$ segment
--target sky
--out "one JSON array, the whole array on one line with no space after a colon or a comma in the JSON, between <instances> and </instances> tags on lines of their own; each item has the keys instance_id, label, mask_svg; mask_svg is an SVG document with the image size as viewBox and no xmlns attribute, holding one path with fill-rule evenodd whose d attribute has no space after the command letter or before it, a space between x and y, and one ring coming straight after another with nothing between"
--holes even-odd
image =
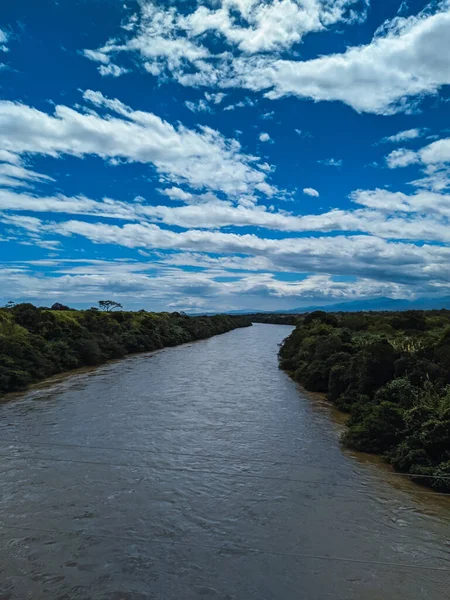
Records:
<instances>
[{"instance_id":1,"label":"sky","mask_svg":"<svg viewBox=\"0 0 450 600\"><path fill-rule=\"evenodd\" d=\"M281 310L375 298L438 298L450 295L450 0L427 2L412 0L18 0L0 3L0 303L29 301L48 306L56 302L87 308L101 299L115 300L128 309L183 311Z\"/></svg>"}]
</instances>

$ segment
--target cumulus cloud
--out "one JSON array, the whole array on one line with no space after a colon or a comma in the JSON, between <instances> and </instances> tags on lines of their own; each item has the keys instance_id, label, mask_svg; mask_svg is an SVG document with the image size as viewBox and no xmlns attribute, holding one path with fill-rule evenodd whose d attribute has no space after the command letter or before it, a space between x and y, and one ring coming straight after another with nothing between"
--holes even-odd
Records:
<instances>
[{"instance_id":1,"label":"cumulus cloud","mask_svg":"<svg viewBox=\"0 0 450 600\"><path fill-rule=\"evenodd\" d=\"M442 163L450 163L450 138L438 140L426 146L419 151L419 156L422 163L429 165L436 165Z\"/></svg>"},{"instance_id":2,"label":"cumulus cloud","mask_svg":"<svg viewBox=\"0 0 450 600\"><path fill-rule=\"evenodd\" d=\"M401 167L405 167L419 162L419 158L416 152L403 148L392 151L386 158L387 165L390 169Z\"/></svg>"},{"instance_id":3,"label":"cumulus cloud","mask_svg":"<svg viewBox=\"0 0 450 600\"><path fill-rule=\"evenodd\" d=\"M429 167L435 167L446 163L450 163L450 138L445 138L433 142L417 151L412 151L404 148L398 149L390 153L386 158L387 163L390 168L403 167L416 163L420 163Z\"/></svg>"},{"instance_id":4,"label":"cumulus cloud","mask_svg":"<svg viewBox=\"0 0 450 600\"><path fill-rule=\"evenodd\" d=\"M268 133L264 132L262 132L259 136L259 140L262 142L269 142L271 139L270 135Z\"/></svg>"},{"instance_id":5,"label":"cumulus cloud","mask_svg":"<svg viewBox=\"0 0 450 600\"><path fill-rule=\"evenodd\" d=\"M317 100L338 100L347 104L359 112L370 112L380 114L388 114L409 109L408 99L429 94L435 94L441 87L450 83L450 71L446 57L450 51L450 14L448 2L443 2L435 14L424 13L407 18L397 18L380 29L368 45L349 48L344 54L334 54L307 61L277 60L270 64L264 64L250 72L244 68L241 77L248 86L255 89L271 88L266 94L270 99L290 95ZM256 82L259 76L262 86Z\"/></svg>"},{"instance_id":6,"label":"cumulus cloud","mask_svg":"<svg viewBox=\"0 0 450 600\"><path fill-rule=\"evenodd\" d=\"M162 2L146 0L141 2L141 10L139 21L133 14L131 26L126 28L126 39L121 43L111 39L99 50L86 50L85 55L94 61L96 54L115 56L123 52L135 52L144 61L172 71L182 68L186 64L207 70L210 66L207 60L212 58L209 51L202 43L205 34L210 33L221 37L225 43L247 55L288 49L300 42L307 33L322 31L338 22L353 23L365 17L365 1L362 10L359 0L309 0L303 3L296 0L268 0L263 3L256 0L222 0L212 3L196 2L191 11L178 12L174 7Z\"/></svg>"},{"instance_id":7,"label":"cumulus cloud","mask_svg":"<svg viewBox=\"0 0 450 600\"><path fill-rule=\"evenodd\" d=\"M303 191L304 194L314 197L319 197L319 192L313 188L304 188Z\"/></svg>"},{"instance_id":8,"label":"cumulus cloud","mask_svg":"<svg viewBox=\"0 0 450 600\"><path fill-rule=\"evenodd\" d=\"M441 164L435 165L431 164L424 167L423 170L422 176L410 182L409 183L415 187L436 192L441 192L449 188L450 188L450 165Z\"/></svg>"},{"instance_id":9,"label":"cumulus cloud","mask_svg":"<svg viewBox=\"0 0 450 600\"><path fill-rule=\"evenodd\" d=\"M235 45L242 51L249 54L289 48L300 41L305 34L315 31L320 31L337 22L356 20L356 13L350 10L357 2L350 0L338 0L334 2L319 0L311 0L306 3L293 0L270 0L264 3L253 0L222 0L218 9L209 9L201 5L192 13L185 18L180 20L180 24L189 34L197 36L209 31L221 34L230 44ZM242 26L232 16L232 10L239 12L246 25Z\"/></svg>"},{"instance_id":10,"label":"cumulus cloud","mask_svg":"<svg viewBox=\"0 0 450 600\"><path fill-rule=\"evenodd\" d=\"M289 95L320 101L340 101L360 112L387 114L412 110L415 100L437 92L440 88L450 83L450 74L447 57L450 51L450 13L448 0L435 3L419 14L407 17L398 16L382 25L368 44L348 48L345 52L326 55L309 60L299 60L295 57L279 59L278 50L288 51L308 33L321 31L338 22L354 22L365 17L365 11L357 12L357 3L350 0L310 0L306 3L292 0L270 0L264 3L247 0L222 0L210 7L198 2L190 13L178 13L175 8L154 2L142 2L139 24L124 42L108 41L103 48L87 52L89 59L97 55L117 58L123 51L137 54L149 72L156 75L168 73L184 85L223 87L241 87L265 93L266 97L274 99ZM231 51L216 54L203 43L207 33L219 35ZM241 19L233 18L237 12Z\"/></svg>"},{"instance_id":11,"label":"cumulus cloud","mask_svg":"<svg viewBox=\"0 0 450 600\"><path fill-rule=\"evenodd\" d=\"M275 188L266 183L267 172L257 168L257 158L243 153L238 140L224 138L218 131L203 126L194 131L181 125L174 126L151 113L133 110L118 100L110 100L98 92L86 91L83 98L96 107L111 113L103 116L93 111L76 110L62 105L55 106L54 114L48 114L23 104L0 100L0 144L2 149L14 154L37 154L57 157L64 154L80 157L92 155L107 159L123 159L128 161L152 164L161 175L171 181L187 183L195 188L207 188L233 195L245 194L258 190L264 193L273 193Z\"/></svg>"}]
</instances>

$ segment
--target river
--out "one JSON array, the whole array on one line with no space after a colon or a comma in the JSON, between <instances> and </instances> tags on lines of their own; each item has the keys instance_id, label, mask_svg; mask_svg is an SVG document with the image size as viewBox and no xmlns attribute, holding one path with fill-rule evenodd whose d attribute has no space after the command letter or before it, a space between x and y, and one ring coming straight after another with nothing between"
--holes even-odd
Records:
<instances>
[{"instance_id":1,"label":"river","mask_svg":"<svg viewBox=\"0 0 450 600\"><path fill-rule=\"evenodd\" d=\"M370 458L342 451L339 445L340 423L326 402L303 393L277 366L277 348L292 328L286 326L256 325L204 341L133 357L42 385L0 406L0 599L41 600L216 600L406 600L447 598L450 590L450 496L440 496L411 483Z\"/></svg>"}]
</instances>

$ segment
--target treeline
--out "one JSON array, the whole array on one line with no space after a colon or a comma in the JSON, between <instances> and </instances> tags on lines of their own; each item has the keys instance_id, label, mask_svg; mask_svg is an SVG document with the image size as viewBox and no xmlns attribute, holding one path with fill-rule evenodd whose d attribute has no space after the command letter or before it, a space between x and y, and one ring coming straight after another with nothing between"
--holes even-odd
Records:
<instances>
[{"instance_id":1,"label":"treeline","mask_svg":"<svg viewBox=\"0 0 450 600\"><path fill-rule=\"evenodd\" d=\"M295 380L302 384L307 390L327 393L328 398L339 408L350 413L347 432L343 435L343 443L350 448L383 455L401 472L418 474L417 481L443 491L450 491L450 310L370 313L347 313L331 314L318 311L301 318L296 328L280 349L280 366L290 372Z\"/></svg>"},{"instance_id":2,"label":"treeline","mask_svg":"<svg viewBox=\"0 0 450 600\"><path fill-rule=\"evenodd\" d=\"M252 324L246 317L233 317L222 315L203 317L191 317L178 313L124 312L103 312L96 309L81 311L66 309L61 305L55 305L56 309L37 308L31 304L18 304L0 310L0 394L24 389L30 384L55 374L85 366L95 365L133 353L150 351L206 338Z\"/></svg>"},{"instance_id":3,"label":"treeline","mask_svg":"<svg viewBox=\"0 0 450 600\"><path fill-rule=\"evenodd\" d=\"M292 325L297 325L299 315L291 314L265 313L255 313L246 315L252 322L257 323L269 324Z\"/></svg>"}]
</instances>

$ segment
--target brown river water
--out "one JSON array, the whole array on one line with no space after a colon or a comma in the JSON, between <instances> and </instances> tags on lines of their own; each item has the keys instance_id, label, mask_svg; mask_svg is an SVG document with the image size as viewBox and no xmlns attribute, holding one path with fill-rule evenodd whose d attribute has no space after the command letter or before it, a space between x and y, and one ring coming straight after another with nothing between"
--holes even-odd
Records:
<instances>
[{"instance_id":1,"label":"brown river water","mask_svg":"<svg viewBox=\"0 0 450 600\"><path fill-rule=\"evenodd\" d=\"M450 496L437 495L398 476L376 459L343 451L338 442L343 422L328 404L316 396L303 393L277 365L277 348L293 328L273 325L255 325L204 341L134 357L42 385L0 407L0 600L145 600L221 599L226 600L443 600L450 597Z\"/></svg>"}]
</instances>

